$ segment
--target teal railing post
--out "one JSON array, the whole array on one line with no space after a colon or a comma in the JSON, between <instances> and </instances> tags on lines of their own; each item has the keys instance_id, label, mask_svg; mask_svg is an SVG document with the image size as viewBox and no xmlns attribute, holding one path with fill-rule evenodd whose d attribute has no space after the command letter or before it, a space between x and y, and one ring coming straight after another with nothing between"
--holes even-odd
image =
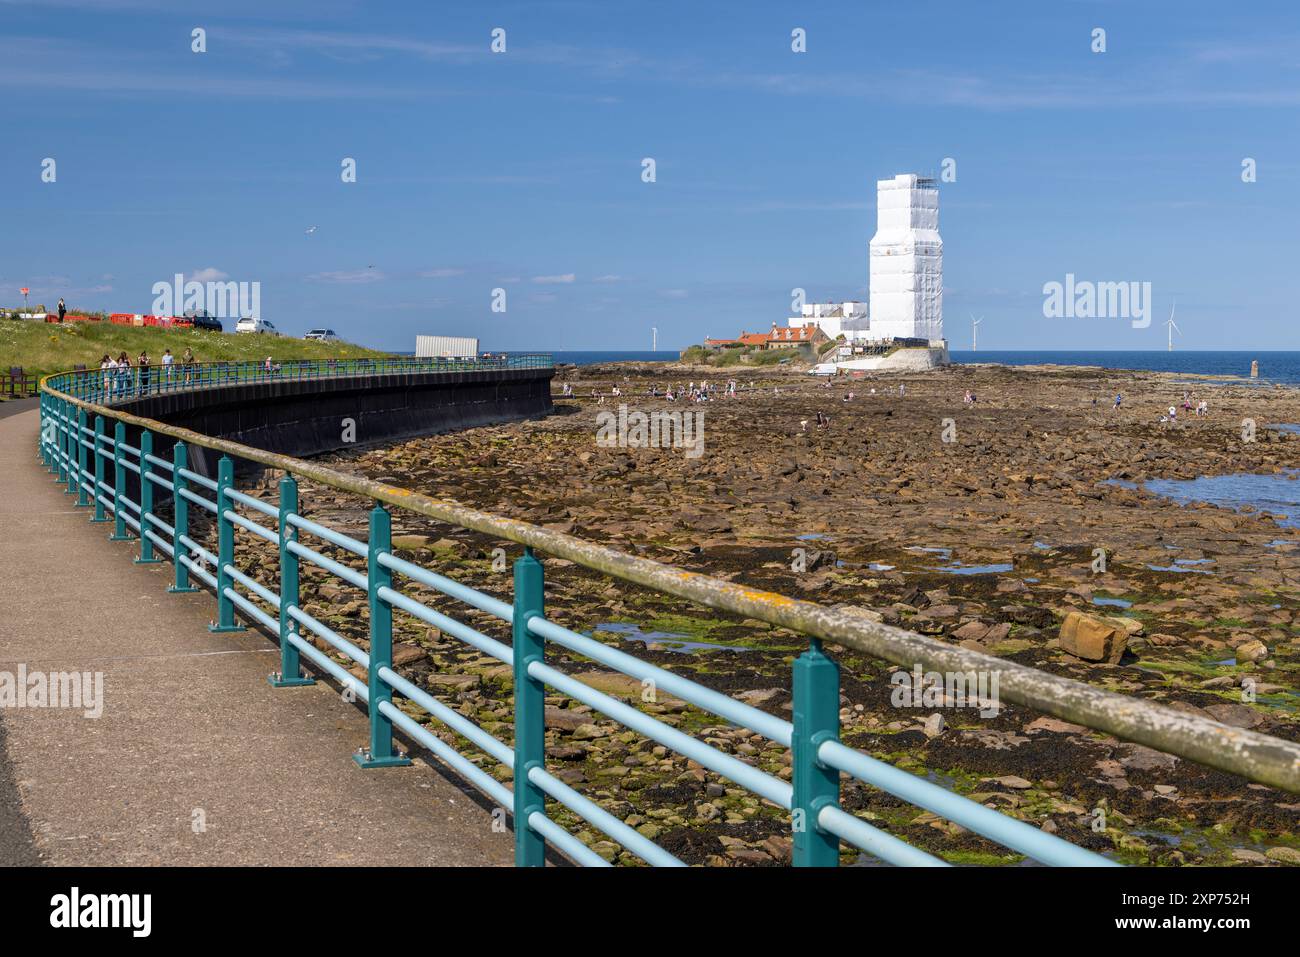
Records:
<instances>
[{"instance_id":1,"label":"teal railing post","mask_svg":"<svg viewBox=\"0 0 1300 957\"><path fill-rule=\"evenodd\" d=\"M793 864L798 867L834 867L838 865L839 838L818 826L818 817L823 806L839 804L839 771L818 761L817 752L822 743L838 737L840 684L838 665L823 653L820 640L813 638L808 649L793 664L793 727L792 746L793 798L792 804Z\"/></svg>"},{"instance_id":2,"label":"teal railing post","mask_svg":"<svg viewBox=\"0 0 1300 957\"><path fill-rule=\"evenodd\" d=\"M198 588L190 584L189 569L181 559L188 555L189 548L181 542L182 537L188 537L188 500L180 493L187 488L187 481L182 474L182 470L188 468L188 449L182 441L177 441L173 447L173 548L174 582L168 589L169 592L196 592Z\"/></svg>"},{"instance_id":3,"label":"teal railing post","mask_svg":"<svg viewBox=\"0 0 1300 957\"><path fill-rule=\"evenodd\" d=\"M94 422L94 444L93 453L94 461L93 465L94 481L92 496L94 503L94 513L91 519L92 523L102 523L107 521L102 500L104 479L104 457L101 453L102 445L104 438L104 418L100 415L96 415Z\"/></svg>"},{"instance_id":4,"label":"teal railing post","mask_svg":"<svg viewBox=\"0 0 1300 957\"><path fill-rule=\"evenodd\" d=\"M287 474L280 482L278 519L279 535L280 586L279 637L281 656L280 671L271 674L268 679L273 687L289 687L315 684L315 679L302 674L299 649L289 640L289 635L298 633L298 624L289 613L289 609L298 607L300 599L299 558L288 549L289 542L298 540L298 529L289 523L289 516L298 511L298 487L295 479Z\"/></svg>"},{"instance_id":5,"label":"teal railing post","mask_svg":"<svg viewBox=\"0 0 1300 957\"><path fill-rule=\"evenodd\" d=\"M52 397L42 393L40 400L41 410L41 426L42 456L48 470L54 471L54 433L52 429L53 416L52 407Z\"/></svg>"},{"instance_id":6,"label":"teal railing post","mask_svg":"<svg viewBox=\"0 0 1300 957\"><path fill-rule=\"evenodd\" d=\"M146 477L154 473L154 466L147 458L153 454L153 436L149 430L142 430L139 441L140 457L140 553L135 562L139 564L161 563L161 559L155 557L153 542L145 532L151 528L148 518L153 512L155 484Z\"/></svg>"},{"instance_id":7,"label":"teal railing post","mask_svg":"<svg viewBox=\"0 0 1300 957\"><path fill-rule=\"evenodd\" d=\"M412 763L404 754L394 754L392 745L393 735L391 719L381 713L379 707L381 702L391 701L391 689L379 677L380 668L392 668L392 608L379 594L379 589L392 585L392 571L379 563L379 554L391 552L391 515L380 505L375 505L370 514L368 554L367 558L370 636L368 681L370 737L369 747L353 755L356 763L363 768L400 766Z\"/></svg>"},{"instance_id":8,"label":"teal railing post","mask_svg":"<svg viewBox=\"0 0 1300 957\"><path fill-rule=\"evenodd\" d=\"M41 463L48 465L49 457L47 425L48 420L47 395L42 391L38 397L39 420L38 447Z\"/></svg>"},{"instance_id":9,"label":"teal railing post","mask_svg":"<svg viewBox=\"0 0 1300 957\"><path fill-rule=\"evenodd\" d=\"M66 442L65 428L62 419L62 400L55 398L51 401L52 420L54 425L53 434L53 451L54 455L53 470L54 480L58 483L63 483L66 479L64 457Z\"/></svg>"},{"instance_id":10,"label":"teal railing post","mask_svg":"<svg viewBox=\"0 0 1300 957\"><path fill-rule=\"evenodd\" d=\"M56 406L55 399L48 395L45 399L45 413L43 426L48 429L47 456L47 464L49 471L57 477L58 467L57 446L58 426L56 415Z\"/></svg>"},{"instance_id":11,"label":"teal railing post","mask_svg":"<svg viewBox=\"0 0 1300 957\"><path fill-rule=\"evenodd\" d=\"M124 464L125 456L123 448L126 442L126 429L124 424L118 420L115 424L114 437L114 496L113 500L114 530L109 539L115 541L124 541L130 539L125 521L126 505L125 506L127 469Z\"/></svg>"},{"instance_id":12,"label":"teal railing post","mask_svg":"<svg viewBox=\"0 0 1300 957\"><path fill-rule=\"evenodd\" d=\"M226 594L227 589L232 588L232 579L227 570L227 566L233 565L235 541L234 524L226 516L226 512L234 507L225 492L233 485L233 460L227 455L222 455L218 463L218 475L215 496L218 531L218 546L216 575L217 583L218 620L208 628L214 632L231 632L247 630L235 621L234 604Z\"/></svg>"},{"instance_id":13,"label":"teal railing post","mask_svg":"<svg viewBox=\"0 0 1300 957\"><path fill-rule=\"evenodd\" d=\"M68 400L59 400L60 410L60 422L62 427L63 477L66 481L65 494L76 494L75 460L74 456L72 406Z\"/></svg>"},{"instance_id":14,"label":"teal railing post","mask_svg":"<svg viewBox=\"0 0 1300 957\"><path fill-rule=\"evenodd\" d=\"M532 767L545 767L545 727L544 722L545 692L543 683L528 674L529 664L544 659L544 641L527 628L529 618L544 615L544 586L543 567L528 547L514 566L514 592L512 632L515 709L515 749L513 807L516 866L542 867L545 862L545 840L529 826L529 819L535 813L545 814L545 794L527 777Z\"/></svg>"},{"instance_id":15,"label":"teal railing post","mask_svg":"<svg viewBox=\"0 0 1300 957\"><path fill-rule=\"evenodd\" d=\"M77 453L78 475L78 495L77 506L86 508L89 504L86 488L87 474L87 451L85 443L85 437L87 417L84 409L78 407L77 418Z\"/></svg>"}]
</instances>

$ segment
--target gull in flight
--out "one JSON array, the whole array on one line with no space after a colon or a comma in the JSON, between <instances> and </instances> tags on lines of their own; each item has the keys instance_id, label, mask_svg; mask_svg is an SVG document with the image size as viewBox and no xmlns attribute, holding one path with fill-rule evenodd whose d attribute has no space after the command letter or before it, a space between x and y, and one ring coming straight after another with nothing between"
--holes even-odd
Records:
<instances>
[{"instance_id":1,"label":"gull in flight","mask_svg":"<svg viewBox=\"0 0 1300 957\"><path fill-rule=\"evenodd\" d=\"M314 225L308 227L305 231L306 234L312 234L317 230L318 226Z\"/></svg>"}]
</instances>

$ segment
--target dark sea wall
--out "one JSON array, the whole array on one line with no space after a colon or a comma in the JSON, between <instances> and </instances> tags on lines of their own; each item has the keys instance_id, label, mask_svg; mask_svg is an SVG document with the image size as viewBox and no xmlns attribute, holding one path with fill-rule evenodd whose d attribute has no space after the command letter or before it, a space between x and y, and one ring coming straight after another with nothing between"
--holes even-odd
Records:
<instances>
[{"instance_id":1,"label":"dark sea wall","mask_svg":"<svg viewBox=\"0 0 1300 957\"><path fill-rule=\"evenodd\" d=\"M301 457L550 414L552 407L550 385L553 369L503 369L455 372L389 374L328 379L276 379L153 396L115 405L133 414L277 453ZM205 449L191 448L191 469L215 477L215 457ZM170 456L172 443L159 435L155 441L155 455ZM139 434L132 428L128 441L134 446Z\"/></svg>"}]
</instances>

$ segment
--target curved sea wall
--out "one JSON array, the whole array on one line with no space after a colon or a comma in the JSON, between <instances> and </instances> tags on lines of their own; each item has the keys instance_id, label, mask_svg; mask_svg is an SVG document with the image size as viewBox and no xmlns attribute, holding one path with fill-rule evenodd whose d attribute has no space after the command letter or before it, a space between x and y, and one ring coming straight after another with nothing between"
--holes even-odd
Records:
<instances>
[{"instance_id":1,"label":"curved sea wall","mask_svg":"<svg viewBox=\"0 0 1300 957\"><path fill-rule=\"evenodd\" d=\"M116 405L129 413L282 454L301 457L549 414L553 410L550 388L554 368L382 374L333 378L272 379L155 395ZM192 468L201 474L215 475L215 465L201 448L190 449ZM169 455L171 445L159 451Z\"/></svg>"}]
</instances>

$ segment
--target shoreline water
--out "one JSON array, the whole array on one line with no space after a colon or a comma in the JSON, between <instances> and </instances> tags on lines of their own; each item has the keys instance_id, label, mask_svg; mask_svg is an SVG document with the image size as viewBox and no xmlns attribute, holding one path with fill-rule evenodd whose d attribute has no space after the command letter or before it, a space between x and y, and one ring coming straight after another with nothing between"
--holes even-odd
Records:
<instances>
[{"instance_id":1,"label":"shoreline water","mask_svg":"<svg viewBox=\"0 0 1300 957\"><path fill-rule=\"evenodd\" d=\"M983 350L976 352L954 350L950 352L954 365L993 364L1012 366L1045 365L1096 367L1113 371L1157 372L1196 376L1241 377L1245 383L1300 385L1300 351L1121 351ZM1259 360L1259 378L1252 381L1249 377L1252 360Z\"/></svg>"}]
</instances>

